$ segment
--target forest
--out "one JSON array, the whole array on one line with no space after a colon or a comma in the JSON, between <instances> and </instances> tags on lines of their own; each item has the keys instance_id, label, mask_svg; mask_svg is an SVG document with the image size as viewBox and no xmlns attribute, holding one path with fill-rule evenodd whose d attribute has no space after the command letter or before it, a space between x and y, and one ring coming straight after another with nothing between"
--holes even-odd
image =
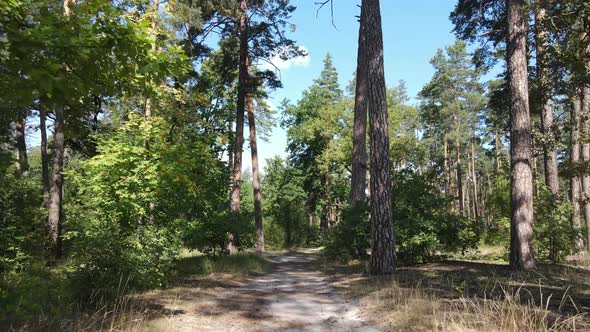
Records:
<instances>
[{"instance_id":1,"label":"forest","mask_svg":"<svg viewBox=\"0 0 590 332\"><path fill-rule=\"evenodd\" d=\"M385 42L384 16L390 1L357 0L356 17L337 17L343 0L310 0L316 19L355 27L356 49L312 55L323 65L297 99L272 97L285 86L280 64L308 57L311 52L292 36L298 27L293 20L303 0L1 0L0 5L0 331L574 331L590 329L590 2L585 0L452 0L453 11L438 13L451 21L454 42L436 45L428 66L430 74L416 95L409 93L406 80L389 86ZM275 143L276 132L285 132L285 153L264 159L264 148ZM336 65L338 57L354 58L355 72L342 72Z\"/></svg>"}]
</instances>

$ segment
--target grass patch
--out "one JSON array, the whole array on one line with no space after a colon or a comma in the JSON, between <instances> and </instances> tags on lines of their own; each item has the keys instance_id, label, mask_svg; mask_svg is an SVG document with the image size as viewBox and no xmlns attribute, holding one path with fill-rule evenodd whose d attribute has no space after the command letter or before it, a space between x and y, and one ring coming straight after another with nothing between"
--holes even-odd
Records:
<instances>
[{"instance_id":1,"label":"grass patch","mask_svg":"<svg viewBox=\"0 0 590 332\"><path fill-rule=\"evenodd\" d=\"M337 280L336 286L352 297L361 301L361 307L365 308L366 318L387 330L404 331L554 331L590 330L590 269L561 265L540 265L536 271L527 273L513 273L504 265L485 262L447 261L402 268L392 277L366 277L365 261L344 265L325 261L323 268Z\"/></svg>"},{"instance_id":2,"label":"grass patch","mask_svg":"<svg viewBox=\"0 0 590 332\"><path fill-rule=\"evenodd\" d=\"M180 277L192 275L204 276L217 273L226 273L238 276L242 276L254 273L264 273L270 271L272 267L271 262L264 257L253 253L239 253L235 255L209 257L198 253L193 254L186 254L176 263L176 271Z\"/></svg>"}]
</instances>

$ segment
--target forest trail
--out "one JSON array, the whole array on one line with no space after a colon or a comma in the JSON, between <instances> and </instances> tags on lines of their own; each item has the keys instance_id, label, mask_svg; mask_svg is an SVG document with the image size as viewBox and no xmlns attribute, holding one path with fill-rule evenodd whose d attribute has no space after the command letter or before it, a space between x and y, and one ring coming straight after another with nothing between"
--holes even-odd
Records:
<instances>
[{"instance_id":1,"label":"forest trail","mask_svg":"<svg viewBox=\"0 0 590 332\"><path fill-rule=\"evenodd\" d=\"M270 257L273 263L273 269L270 273L251 276L238 283L215 282L211 285L196 284L192 286L171 289L152 294L151 299L164 310L170 314L163 318L159 318L148 323L150 330L185 331L367 331L379 331L375 327L360 318L360 307L353 301L347 299L337 292L331 284L330 277L316 269L317 265L318 255L299 253L289 253Z\"/></svg>"}]
</instances>

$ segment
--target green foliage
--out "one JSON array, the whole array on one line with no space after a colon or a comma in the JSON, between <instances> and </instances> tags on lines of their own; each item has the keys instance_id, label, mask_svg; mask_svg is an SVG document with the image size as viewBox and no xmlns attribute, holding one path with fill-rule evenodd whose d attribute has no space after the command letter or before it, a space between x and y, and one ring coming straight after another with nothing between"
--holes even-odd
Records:
<instances>
[{"instance_id":1,"label":"green foliage","mask_svg":"<svg viewBox=\"0 0 590 332\"><path fill-rule=\"evenodd\" d=\"M574 230L570 223L571 211L571 206L567 200L556 200L549 190L544 185L540 184L539 187L540 194L535 202L535 220L533 249L537 259L548 261L554 263L563 261L566 256L573 253L573 244L576 238L581 236L580 230Z\"/></svg>"},{"instance_id":2,"label":"green foliage","mask_svg":"<svg viewBox=\"0 0 590 332\"><path fill-rule=\"evenodd\" d=\"M394 226L398 248L398 258L402 261L410 263L419 263L429 261L441 254L462 251L477 247L478 239L476 226L466 218L448 212L446 200L438 194L430 181L421 175L408 171L403 171L394 176L394 189L395 193L393 214L395 219Z\"/></svg>"},{"instance_id":3,"label":"green foliage","mask_svg":"<svg viewBox=\"0 0 590 332\"><path fill-rule=\"evenodd\" d=\"M485 225L482 236L484 243L492 245L503 245L508 246L510 237L510 179L505 176L499 175L495 179L493 186L489 193L487 205L488 213L492 218L492 223Z\"/></svg>"},{"instance_id":4,"label":"green foliage","mask_svg":"<svg viewBox=\"0 0 590 332\"><path fill-rule=\"evenodd\" d=\"M27 267L33 261L44 253L45 233L44 212L42 208L42 201L40 183L39 179L31 177L18 178L9 173L0 172L0 228L0 275L8 271L20 270Z\"/></svg>"},{"instance_id":5,"label":"green foliage","mask_svg":"<svg viewBox=\"0 0 590 332\"><path fill-rule=\"evenodd\" d=\"M366 204L359 204L359 206L354 208L348 208L343 211L343 217L341 222L332 229L329 237L324 249L324 252L328 257L337 258L345 262L354 259L365 258L367 255L367 251L370 247L370 236L369 232L370 228L368 214L368 208Z\"/></svg>"},{"instance_id":6,"label":"green foliage","mask_svg":"<svg viewBox=\"0 0 590 332\"><path fill-rule=\"evenodd\" d=\"M267 160L267 164L262 181L265 198L264 210L265 216L265 239L273 247L311 246L319 244L319 234L317 225L310 224L306 207L306 193L303 187L304 178L300 169L294 167L286 161L278 157Z\"/></svg>"},{"instance_id":7,"label":"green foliage","mask_svg":"<svg viewBox=\"0 0 590 332\"><path fill-rule=\"evenodd\" d=\"M183 235L193 231L212 209L217 207L215 197L210 195L209 189L223 187L223 168L204 142L168 141L169 125L161 118L156 117L148 121L139 116L131 114L128 121L116 132L100 138L96 156L80 163L79 168L68 172L68 179L77 190L74 201L69 206L66 238L71 244L73 253L79 264L81 284L88 289L106 287L111 289L123 277L131 288L163 286L170 267L180 248Z\"/></svg>"},{"instance_id":8,"label":"green foliage","mask_svg":"<svg viewBox=\"0 0 590 332\"><path fill-rule=\"evenodd\" d=\"M10 330L5 324L15 327L36 318L41 325L58 317L63 317L71 311L71 306L76 300L71 291L67 277L67 270L63 268L56 268L50 269L40 264L33 264L20 271L14 271L4 274L0 280L0 328Z\"/></svg>"}]
</instances>

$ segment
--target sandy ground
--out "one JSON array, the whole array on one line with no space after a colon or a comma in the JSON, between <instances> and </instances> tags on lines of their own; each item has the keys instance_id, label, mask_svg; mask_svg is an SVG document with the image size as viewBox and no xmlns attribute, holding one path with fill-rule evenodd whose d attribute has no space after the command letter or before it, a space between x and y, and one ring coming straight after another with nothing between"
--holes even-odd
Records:
<instances>
[{"instance_id":1,"label":"sandy ground","mask_svg":"<svg viewBox=\"0 0 590 332\"><path fill-rule=\"evenodd\" d=\"M318 256L312 254L290 253L271 257L274 267L271 273L249 277L239 282L226 280L221 276L208 282L196 281L192 284L189 282L184 286L147 294L146 298L164 314L146 322L141 330L156 331L336 331L379 331L374 327L360 319L360 309L357 303L345 298L332 287L328 276L316 270L315 265Z\"/></svg>"}]
</instances>

